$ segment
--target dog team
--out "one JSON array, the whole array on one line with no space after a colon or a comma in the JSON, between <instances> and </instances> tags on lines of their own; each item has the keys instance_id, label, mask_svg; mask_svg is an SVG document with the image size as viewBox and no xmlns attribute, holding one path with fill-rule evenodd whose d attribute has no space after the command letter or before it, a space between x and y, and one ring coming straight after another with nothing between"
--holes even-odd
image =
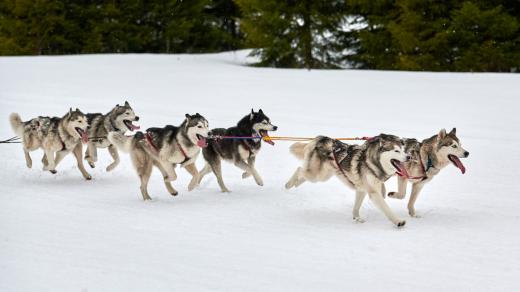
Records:
<instances>
[{"instance_id":1,"label":"dog team","mask_svg":"<svg viewBox=\"0 0 520 292\"><path fill-rule=\"evenodd\" d=\"M210 129L207 119L198 113L191 115L187 114L179 126L153 127L129 137L125 133L140 129L132 123L140 119L127 101L123 106L117 105L106 114L84 114L78 109L70 109L62 118L40 116L24 122L17 113L10 114L10 122L14 132L21 138L27 167L32 168L31 151L42 149L44 153L42 160L43 169L55 174L57 166L66 155L72 152L76 159L78 168L86 180L93 179L82 164L84 158L93 169L97 164L97 148L107 148L114 161L105 170L112 171L120 162L118 150L129 153L134 167L140 180L140 190L144 200L151 200L147 187L154 165L162 174L165 186L171 195L175 196L179 193L170 183L177 179L176 166L181 165L192 177L187 190L194 190L208 173L213 172L222 192L230 192L224 182L221 167L221 160L227 160L244 171L242 175L244 179L251 176L260 187L264 182L255 167L256 156L260 150L262 141L273 144L267 133L278 129L261 109L256 113L253 109L233 127ZM376 207L397 227L403 227L406 222L398 217L386 203L385 198L405 199L408 181L413 185L408 205L409 216L418 217L414 206L421 189L445 167L451 163L465 173L465 168L459 158L469 157L469 152L462 148L454 128L448 133L443 129L437 134L420 142L415 139L400 138L393 135L381 134L366 141L361 145L349 144L324 136L318 136L308 143L297 142L290 147L290 151L302 162L284 187L288 189L299 186L306 181L313 182L327 181L333 176L355 191L356 195L352 216L356 222L365 222L358 212L367 194ZM398 191L386 193L385 182L394 175L398 176ZM201 151L206 164L200 172L196 169L195 162ZM87 145L83 158L83 144ZM232 137L229 139L222 139L218 137Z\"/></svg>"}]
</instances>

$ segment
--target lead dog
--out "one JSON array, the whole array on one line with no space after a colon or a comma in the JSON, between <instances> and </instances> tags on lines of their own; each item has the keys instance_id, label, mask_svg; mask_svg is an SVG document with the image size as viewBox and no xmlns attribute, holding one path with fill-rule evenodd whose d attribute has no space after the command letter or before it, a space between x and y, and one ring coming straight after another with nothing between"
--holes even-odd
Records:
<instances>
[{"instance_id":1,"label":"lead dog","mask_svg":"<svg viewBox=\"0 0 520 292\"><path fill-rule=\"evenodd\" d=\"M256 155L260 152L262 137L268 137L268 131L276 131L278 127L271 124L269 117L266 116L261 109L256 113L252 108L251 113L242 118L235 127L227 128L218 128L211 131L212 135L218 138L209 140L208 147L203 149L203 156L206 161L206 166L200 171L198 184L205 175L212 171L216 177L220 188L222 192L229 192L223 181L221 169L221 160L223 159L232 162L238 167L244 171L241 177L246 178L252 175L258 185L263 187L263 181L255 168ZM258 137L257 139L226 139L220 140L218 136ZM271 140L263 140L270 144L275 145Z\"/></svg>"},{"instance_id":2,"label":"lead dog","mask_svg":"<svg viewBox=\"0 0 520 292\"><path fill-rule=\"evenodd\" d=\"M37 123L41 125L35 132L28 131L27 124L21 121L20 116L15 113L11 114L10 119L11 125L15 133L23 137L25 154L27 166L31 166L32 162L28 152L35 150L39 147L43 149L44 153L42 161L44 164L44 170L47 170L54 174L57 172L56 167L66 155L72 152L76 158L78 168L85 179L90 180L91 176L86 171L83 165L82 158L82 143L88 143L88 135L86 131L88 126L87 120L84 114L77 108L74 112L71 107L68 113L61 118L55 117L50 118L44 117L38 117Z\"/></svg>"},{"instance_id":3,"label":"lead dog","mask_svg":"<svg viewBox=\"0 0 520 292\"><path fill-rule=\"evenodd\" d=\"M107 137L109 132L115 131L124 134L128 131L133 131L139 129L139 127L132 124L133 121L138 121L139 117L135 115L133 110L129 103L126 100L124 106L117 105L109 112L107 114L95 113L86 115L89 125L88 134L91 138L87 146L85 157L91 168L94 168L97 161L97 148L107 148L114 161L106 167L106 171L111 171L120 163L119 155L115 146L111 144Z\"/></svg>"},{"instance_id":4,"label":"lead dog","mask_svg":"<svg viewBox=\"0 0 520 292\"><path fill-rule=\"evenodd\" d=\"M410 176L399 176L398 181L398 192L390 192L387 197L399 199L404 199L406 194L407 183L412 182L412 190L408 205L409 216L418 217L414 206L418 196L424 185L431 181L442 169L451 163L461 170L464 175L466 169L459 158L465 158L469 156L469 152L462 148L459 140L456 134L456 130L454 127L448 134L444 128L438 134L419 142L415 139L405 139L405 149L411 153L413 159L404 164Z\"/></svg>"},{"instance_id":5,"label":"lead dog","mask_svg":"<svg viewBox=\"0 0 520 292\"><path fill-rule=\"evenodd\" d=\"M169 125L162 128L151 128L147 129L146 133L138 132L132 137L125 136L120 132L110 132L108 136L109 141L121 150L125 152L129 152L135 169L140 179L141 183L140 190L144 200L151 200L147 190L148 182L154 165L159 168L163 176L165 186L171 195L175 196L179 193L172 186L170 182L176 179L175 167L178 163L185 168L193 177L188 187L190 191L197 185L198 177L198 172L194 163L200 152L200 149L207 146L206 141L209 132L208 121L198 113L194 115L186 114L186 118L179 127Z\"/></svg>"},{"instance_id":6,"label":"lead dog","mask_svg":"<svg viewBox=\"0 0 520 292\"><path fill-rule=\"evenodd\" d=\"M333 176L337 177L345 184L356 191L356 197L353 212L353 219L358 222L365 222L358 212L367 193L372 201L385 215L390 221L399 227L404 226L406 222L395 215L384 200L385 190L384 182L396 173L407 175L403 163L410 159L404 148L403 141L397 136L382 134L375 137L361 145L349 145L328 137L318 136L309 143L296 143L291 146L290 150L298 159L303 160L303 165L297 168L290 180L284 185L287 189L297 187L306 181L314 182L327 181Z\"/></svg>"}]
</instances>

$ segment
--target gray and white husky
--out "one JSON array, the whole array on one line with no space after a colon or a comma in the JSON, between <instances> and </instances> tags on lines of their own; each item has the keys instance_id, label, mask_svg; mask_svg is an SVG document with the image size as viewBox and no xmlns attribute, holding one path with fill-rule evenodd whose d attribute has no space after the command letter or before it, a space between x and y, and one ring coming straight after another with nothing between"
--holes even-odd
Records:
<instances>
[{"instance_id":1,"label":"gray and white husky","mask_svg":"<svg viewBox=\"0 0 520 292\"><path fill-rule=\"evenodd\" d=\"M97 148L107 148L114 161L109 165L107 166L106 171L112 171L120 162L117 148L111 144L107 137L109 132L120 132L123 134L129 131L133 131L139 129L139 127L132 124L133 121L138 121L139 117L135 115L133 110L129 103L126 100L124 106L117 105L109 112L107 114L95 113L86 115L89 124L88 133L89 137L90 137L85 154L85 159L89 163L90 167L94 168L97 161Z\"/></svg>"},{"instance_id":2,"label":"gray and white husky","mask_svg":"<svg viewBox=\"0 0 520 292\"><path fill-rule=\"evenodd\" d=\"M154 165L162 172L165 185L170 194L174 196L179 193L172 187L170 182L176 179L175 167L178 163L183 167L193 176L188 188L190 191L197 185L198 177L198 172L195 165L195 162L200 152L200 149L207 146L206 138L208 137L209 129L208 121L201 115L197 113L193 115L186 114L186 118L179 127L170 125L160 128L150 128L146 130L146 133L138 132L133 136L129 137L124 135L120 132L110 132L108 136L109 141L121 150L125 152L129 152L135 169L140 179L141 184L140 187L141 193L144 200L151 200L147 190L147 185Z\"/></svg>"},{"instance_id":3,"label":"gray and white husky","mask_svg":"<svg viewBox=\"0 0 520 292\"><path fill-rule=\"evenodd\" d=\"M397 173L407 175L403 163L409 160L410 156L405 151L403 141L397 136L382 134L367 141L361 145L349 145L328 137L320 136L308 143L294 143L290 149L295 156L303 161L303 165L297 168L293 175L284 187L288 189L299 186L306 181L315 182L326 181L335 175L345 184L356 191L356 197L353 212L353 219L358 222L364 222L358 212L367 193L372 201L386 216L392 222L399 227L404 226L406 222L396 216L384 200L385 192L384 182Z\"/></svg>"},{"instance_id":4,"label":"gray and white husky","mask_svg":"<svg viewBox=\"0 0 520 292\"><path fill-rule=\"evenodd\" d=\"M15 133L22 138L27 167L32 167L32 161L28 153L42 147L44 154L42 161L44 165L44 170L48 170L53 174L57 172L56 167L66 155L72 152L77 160L77 165L82 174L85 179L90 180L91 176L86 171L83 165L82 158L82 142L87 144L88 138L87 129L88 125L86 116L77 108L74 112L71 107L68 113L61 118L55 117L50 118L46 117L39 117L27 122L23 122L18 114L14 113L10 116L11 125Z\"/></svg>"},{"instance_id":5,"label":"gray and white husky","mask_svg":"<svg viewBox=\"0 0 520 292\"><path fill-rule=\"evenodd\" d=\"M203 156L206 161L206 164L199 174L198 184L205 175L212 171L215 175L222 192L229 192L223 181L221 167L221 160L223 159L232 162L238 167L244 171L241 177L246 178L252 175L258 185L263 187L263 181L255 168L256 155L260 152L262 137L268 137L268 131L277 131L277 126L271 124L270 120L261 109L256 113L252 108L251 113L242 118L235 127L227 128L217 128L211 130L211 134L217 138L209 140L208 147L203 149ZM218 139L219 136L258 137L257 139ZM265 139L267 143L274 145L273 141Z\"/></svg>"},{"instance_id":6,"label":"gray and white husky","mask_svg":"<svg viewBox=\"0 0 520 292\"><path fill-rule=\"evenodd\" d=\"M464 174L466 169L459 158L465 158L469 156L469 152L462 148L461 144L456 134L456 130L454 127L448 134L444 128L438 134L419 142L415 139L405 139L405 149L412 155L412 159L404 164L409 176L399 176L398 181L398 192L390 192L387 196L391 198L404 199L406 194L406 190L408 181L412 183L412 190L408 205L409 216L418 217L415 208L415 203L420 192L426 183L430 182L442 169L451 163L458 168Z\"/></svg>"}]
</instances>

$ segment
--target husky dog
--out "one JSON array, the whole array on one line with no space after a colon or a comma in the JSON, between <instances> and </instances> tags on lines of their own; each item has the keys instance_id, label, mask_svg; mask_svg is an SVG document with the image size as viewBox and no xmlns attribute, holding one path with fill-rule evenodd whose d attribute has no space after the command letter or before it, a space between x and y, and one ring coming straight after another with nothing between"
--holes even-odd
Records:
<instances>
[{"instance_id":1,"label":"husky dog","mask_svg":"<svg viewBox=\"0 0 520 292\"><path fill-rule=\"evenodd\" d=\"M106 168L106 171L112 171L120 162L117 148L111 144L107 137L109 132L120 132L123 134L127 131L133 131L141 128L132 124L133 121L138 121L139 117L135 115L133 110L129 103L126 100L123 106L116 105L110 112L104 115L100 113L86 114L89 125L88 134L90 138L85 154L85 159L93 169L97 160L97 148L107 148L114 161Z\"/></svg>"},{"instance_id":2,"label":"husky dog","mask_svg":"<svg viewBox=\"0 0 520 292\"><path fill-rule=\"evenodd\" d=\"M391 192L387 195L391 198L404 199L406 194L407 183L409 180L412 184L412 190L408 205L409 216L418 217L416 213L414 205L420 192L424 185L430 181L446 166L451 163L461 170L464 175L466 169L459 158L465 158L469 156L469 152L462 148L459 140L456 134L456 130L454 127L448 134L444 128L438 134L419 142L415 139L405 139L405 146L412 156L412 160L405 163L405 167L410 175L406 176L401 175L398 179L398 192Z\"/></svg>"},{"instance_id":3,"label":"husky dog","mask_svg":"<svg viewBox=\"0 0 520 292\"><path fill-rule=\"evenodd\" d=\"M133 164L141 182L140 190L144 200L151 200L147 190L147 185L154 165L160 170L163 176L165 186L171 195L175 196L179 193L172 186L170 182L176 179L175 167L178 163L185 168L193 177L188 188L190 191L197 185L198 173L195 164L196 159L201 150L199 149L207 146L206 139L208 135L209 131L208 121L201 115L197 113L193 115L186 114L186 118L179 127L169 125L162 128L150 128L146 130L146 133L138 132L132 137L125 136L120 132L110 132L108 136L109 141L121 150L130 153Z\"/></svg>"},{"instance_id":4,"label":"husky dog","mask_svg":"<svg viewBox=\"0 0 520 292\"><path fill-rule=\"evenodd\" d=\"M42 116L37 117L25 122L22 121L20 116L16 113L12 113L10 116L10 122L12 127L15 134L22 138L22 143L26 161L27 168L32 168L32 160L30 156L29 152L39 149L42 145L43 137L47 134L51 118Z\"/></svg>"},{"instance_id":5,"label":"husky dog","mask_svg":"<svg viewBox=\"0 0 520 292\"><path fill-rule=\"evenodd\" d=\"M88 126L87 119L85 115L77 108L74 112L71 108L67 114L61 118L55 117L50 118L42 117L38 118L37 123L43 123L43 127L36 131L36 135L31 138L27 137L25 127L19 116L15 113L11 115L11 124L16 133L24 137L24 151L26 154L26 162L29 167L32 163L28 153L29 151L36 150L35 146L42 148L44 152L42 160L44 166L43 170L48 170L55 175L56 171L56 167L66 155L72 151L77 161L77 165L82 174L85 179L90 180L91 176L86 171L83 165L82 158L82 146L81 142L88 143L88 135L86 131Z\"/></svg>"},{"instance_id":6,"label":"husky dog","mask_svg":"<svg viewBox=\"0 0 520 292\"><path fill-rule=\"evenodd\" d=\"M358 222L364 222L358 212L367 193L376 206L384 213L389 220L399 227L404 226L406 222L395 215L384 200L385 192L384 182L396 173L407 175L403 163L409 160L410 156L406 153L401 139L392 135L381 134L375 137L361 145L349 145L328 137L320 136L308 143L294 143L290 149L295 156L303 161L303 165L297 169L285 186L288 189L299 186L306 181L315 182L326 181L335 175L344 183L356 191L356 198L353 211L353 219Z\"/></svg>"},{"instance_id":7,"label":"husky dog","mask_svg":"<svg viewBox=\"0 0 520 292\"><path fill-rule=\"evenodd\" d=\"M260 152L262 138L268 138L268 131L277 131L277 126L272 125L269 118L265 115L261 109L256 113L252 108L251 113L240 120L236 126L227 129L219 128L211 130L211 134L217 137L217 139L211 139L207 148L203 148L203 156L206 161L206 164L199 174L198 184L205 175L212 171L217 178L220 188L222 192L229 192L223 181L221 169L221 159L227 160L232 162L238 167L244 171L241 177L246 178L252 175L258 185L263 187L263 181L255 168L255 163L256 155ZM223 136L258 137L258 139L218 139L219 136ZM275 145L270 139L265 139L268 144Z\"/></svg>"}]
</instances>

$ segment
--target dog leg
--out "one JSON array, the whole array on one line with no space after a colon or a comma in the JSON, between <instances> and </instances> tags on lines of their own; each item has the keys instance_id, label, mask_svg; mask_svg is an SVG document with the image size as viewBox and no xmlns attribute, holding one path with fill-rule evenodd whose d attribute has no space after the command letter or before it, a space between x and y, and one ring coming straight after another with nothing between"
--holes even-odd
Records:
<instances>
[{"instance_id":1,"label":"dog leg","mask_svg":"<svg viewBox=\"0 0 520 292\"><path fill-rule=\"evenodd\" d=\"M183 167L192 175L192 178L188 186L188 191L192 191L198 184L199 178L199 173L194 163L190 164Z\"/></svg>"},{"instance_id":2,"label":"dog leg","mask_svg":"<svg viewBox=\"0 0 520 292\"><path fill-rule=\"evenodd\" d=\"M410 198L408 203L408 207L409 215L412 217L419 218L420 216L416 214L415 208L414 206L418 196L424 185L424 184L419 182L412 185L412 189Z\"/></svg>"},{"instance_id":3,"label":"dog leg","mask_svg":"<svg viewBox=\"0 0 520 292\"><path fill-rule=\"evenodd\" d=\"M59 166L57 165L71 152L68 150L64 150L56 152L55 160L54 161L55 167Z\"/></svg>"},{"instance_id":4,"label":"dog leg","mask_svg":"<svg viewBox=\"0 0 520 292\"><path fill-rule=\"evenodd\" d=\"M369 193L369 195L371 200L376 206L379 209L384 213L386 217L398 227L403 227L406 223L406 221L404 220L399 219L393 212L387 204L383 197L383 194L373 191Z\"/></svg>"},{"instance_id":5,"label":"dog leg","mask_svg":"<svg viewBox=\"0 0 520 292\"><path fill-rule=\"evenodd\" d=\"M366 197L366 192L360 191L356 191L356 195L355 202L353 209L353 220L358 223L363 223L366 221L360 217L360 212L359 214L360 207L361 207L365 197Z\"/></svg>"},{"instance_id":6,"label":"dog leg","mask_svg":"<svg viewBox=\"0 0 520 292\"><path fill-rule=\"evenodd\" d=\"M44 166L44 167L48 165L48 161L45 152L41 160L41 161Z\"/></svg>"},{"instance_id":7,"label":"dog leg","mask_svg":"<svg viewBox=\"0 0 520 292\"><path fill-rule=\"evenodd\" d=\"M32 168L32 160L31 158L28 150L24 149L24 153L27 167L30 168Z\"/></svg>"},{"instance_id":8,"label":"dog leg","mask_svg":"<svg viewBox=\"0 0 520 292\"><path fill-rule=\"evenodd\" d=\"M95 162L97 162L97 147L92 143L88 143L87 150L88 156L87 154L86 159L88 163L91 168L95 168Z\"/></svg>"},{"instance_id":9,"label":"dog leg","mask_svg":"<svg viewBox=\"0 0 520 292\"><path fill-rule=\"evenodd\" d=\"M109 172L113 170L120 162L120 160L117 149L114 145L109 145L108 148L108 150L110 154L114 160L108 167L107 165L106 171Z\"/></svg>"},{"instance_id":10,"label":"dog leg","mask_svg":"<svg viewBox=\"0 0 520 292\"><path fill-rule=\"evenodd\" d=\"M169 181L174 181L178 178L177 177L175 170L175 167L176 165L166 161L158 161L163 169L166 173L165 179Z\"/></svg>"},{"instance_id":11,"label":"dog leg","mask_svg":"<svg viewBox=\"0 0 520 292\"><path fill-rule=\"evenodd\" d=\"M243 170L252 174L258 186L263 186L263 181L259 174L257 173L256 169L252 168L244 161L240 159L236 159L234 163L235 165L236 166Z\"/></svg>"},{"instance_id":12,"label":"dog leg","mask_svg":"<svg viewBox=\"0 0 520 292\"><path fill-rule=\"evenodd\" d=\"M170 194L173 196L177 196L178 195L178 191L171 185L167 171L162 167L161 163L156 163L154 164L158 167L161 172L162 173L165 186Z\"/></svg>"},{"instance_id":13,"label":"dog leg","mask_svg":"<svg viewBox=\"0 0 520 292\"><path fill-rule=\"evenodd\" d=\"M389 198L402 199L404 199L406 195L406 191L407 185L408 180L406 178L402 177L398 177L398 192L389 192L388 195Z\"/></svg>"},{"instance_id":14,"label":"dog leg","mask_svg":"<svg viewBox=\"0 0 520 292\"><path fill-rule=\"evenodd\" d=\"M248 162L247 162L250 167L254 168L255 166L256 156L252 156L248 157ZM251 174L251 173L246 171L246 172L243 173L242 176L243 179L247 178L252 175Z\"/></svg>"},{"instance_id":15,"label":"dog leg","mask_svg":"<svg viewBox=\"0 0 520 292\"><path fill-rule=\"evenodd\" d=\"M199 173L198 178L197 185L199 185L204 176L211 172L212 170L210 164L206 162L205 166L204 167Z\"/></svg>"},{"instance_id":16,"label":"dog leg","mask_svg":"<svg viewBox=\"0 0 520 292\"><path fill-rule=\"evenodd\" d=\"M301 185L302 183L306 181L304 177L303 178L301 174L302 168L300 167L298 167L288 182L286 183L285 188L288 189L289 189L293 187L297 187Z\"/></svg>"},{"instance_id":17,"label":"dog leg","mask_svg":"<svg viewBox=\"0 0 520 292\"><path fill-rule=\"evenodd\" d=\"M87 180L91 180L93 178L92 177L86 170L83 164L82 153L82 144L80 143L79 142L73 150L73 153L77 161L77 166L80 171L85 179Z\"/></svg>"},{"instance_id":18,"label":"dog leg","mask_svg":"<svg viewBox=\"0 0 520 292\"><path fill-rule=\"evenodd\" d=\"M44 166L43 170L45 171L49 171L54 174L57 172L55 169L54 155L54 151L53 151L49 149L45 149L45 155L47 158L48 164Z\"/></svg>"},{"instance_id":19,"label":"dog leg","mask_svg":"<svg viewBox=\"0 0 520 292\"><path fill-rule=\"evenodd\" d=\"M141 181L141 185L140 188L142 195L144 201L148 200L152 200L148 193L147 188L148 182L150 178L152 170L153 163L149 160L151 159L146 159L139 169L138 168L138 173Z\"/></svg>"},{"instance_id":20,"label":"dog leg","mask_svg":"<svg viewBox=\"0 0 520 292\"><path fill-rule=\"evenodd\" d=\"M220 188L222 192L230 192L228 188L225 185L223 181L221 167L221 163L220 159L215 159L213 163L210 164L212 170L216 177Z\"/></svg>"}]
</instances>

